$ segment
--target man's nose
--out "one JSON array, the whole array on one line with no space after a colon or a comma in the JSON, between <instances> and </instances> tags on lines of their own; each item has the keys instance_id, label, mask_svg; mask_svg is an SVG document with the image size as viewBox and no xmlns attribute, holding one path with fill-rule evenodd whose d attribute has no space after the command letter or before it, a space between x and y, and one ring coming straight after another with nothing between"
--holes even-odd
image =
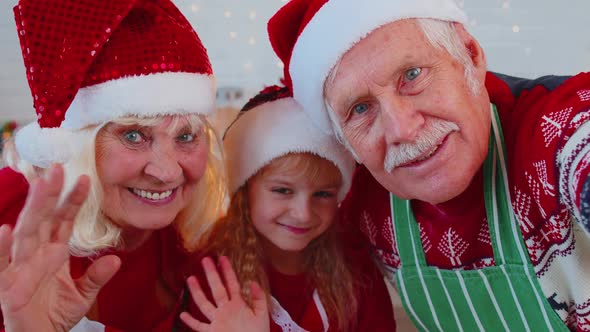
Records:
<instances>
[{"instance_id":1,"label":"man's nose","mask_svg":"<svg viewBox=\"0 0 590 332\"><path fill-rule=\"evenodd\" d=\"M397 96L394 98L389 98L381 103L382 110L380 120L385 133L386 143L396 145L396 144L413 143L416 139L420 130L424 123L424 117L417 111L412 102L406 98Z\"/></svg>"}]
</instances>

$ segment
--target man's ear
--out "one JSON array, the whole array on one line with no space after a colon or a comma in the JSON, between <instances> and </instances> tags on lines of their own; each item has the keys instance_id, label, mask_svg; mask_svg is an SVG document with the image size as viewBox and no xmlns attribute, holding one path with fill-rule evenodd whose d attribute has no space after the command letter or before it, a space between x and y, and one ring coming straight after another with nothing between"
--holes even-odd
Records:
<instances>
[{"instance_id":1,"label":"man's ear","mask_svg":"<svg viewBox=\"0 0 590 332\"><path fill-rule=\"evenodd\" d=\"M481 72L485 73L487 70L487 63L484 52L480 45L474 37L468 32L466 30L463 24L455 22L454 25L458 35L463 44L468 51L473 64L477 72Z\"/></svg>"}]
</instances>

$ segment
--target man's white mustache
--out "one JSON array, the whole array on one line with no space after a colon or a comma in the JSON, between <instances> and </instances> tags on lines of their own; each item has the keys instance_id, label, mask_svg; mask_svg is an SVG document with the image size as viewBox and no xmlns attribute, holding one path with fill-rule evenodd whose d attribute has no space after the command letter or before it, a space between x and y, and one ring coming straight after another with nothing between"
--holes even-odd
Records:
<instances>
[{"instance_id":1,"label":"man's white mustache","mask_svg":"<svg viewBox=\"0 0 590 332\"><path fill-rule=\"evenodd\" d=\"M459 127L453 122L437 119L433 120L428 120L427 126L419 133L419 135L413 143L404 143L394 146L389 146L388 145L384 162L384 170L390 173L397 167L413 160L434 147L441 140L452 131L459 131Z\"/></svg>"}]
</instances>

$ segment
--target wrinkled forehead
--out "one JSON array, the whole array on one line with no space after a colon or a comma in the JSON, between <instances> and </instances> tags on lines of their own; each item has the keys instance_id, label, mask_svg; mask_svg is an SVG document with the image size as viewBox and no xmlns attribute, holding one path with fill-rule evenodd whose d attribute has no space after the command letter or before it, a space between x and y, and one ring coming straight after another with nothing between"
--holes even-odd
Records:
<instances>
[{"instance_id":1,"label":"wrinkled forehead","mask_svg":"<svg viewBox=\"0 0 590 332\"><path fill-rule=\"evenodd\" d=\"M189 114L187 115L172 115L149 117L126 117L117 119L98 127L97 138L106 137L106 136L117 135L118 130L145 130L152 133L160 132L172 136L177 135L181 132L196 134L204 132L209 128L211 128L204 116L196 114Z\"/></svg>"},{"instance_id":2,"label":"wrinkled forehead","mask_svg":"<svg viewBox=\"0 0 590 332\"><path fill-rule=\"evenodd\" d=\"M404 62L408 62L420 52L419 45L429 45L418 19L402 19L383 25L372 31L346 51L337 61L330 71L324 82L323 91L324 99L332 105L336 97L348 96L352 94L358 94L359 87L354 84L366 78L376 79L385 78L386 73L375 59L389 59L392 64L399 63L400 67Z\"/></svg>"},{"instance_id":3,"label":"wrinkled forehead","mask_svg":"<svg viewBox=\"0 0 590 332\"><path fill-rule=\"evenodd\" d=\"M182 128L200 129L205 126L206 121L205 117L199 114L190 113L192 114L182 114L168 115L149 117L126 117L115 120L111 123L118 125L128 126L155 127L161 127L166 129L169 131L175 131Z\"/></svg>"}]
</instances>

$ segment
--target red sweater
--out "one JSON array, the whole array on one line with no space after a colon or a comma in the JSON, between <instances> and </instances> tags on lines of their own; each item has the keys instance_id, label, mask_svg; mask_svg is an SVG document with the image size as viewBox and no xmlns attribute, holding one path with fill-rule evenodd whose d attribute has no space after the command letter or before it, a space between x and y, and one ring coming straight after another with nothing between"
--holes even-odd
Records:
<instances>
[{"instance_id":1,"label":"red sweater","mask_svg":"<svg viewBox=\"0 0 590 332\"><path fill-rule=\"evenodd\" d=\"M580 74L571 78L559 77L546 77L533 81L487 73L486 86L492 102L497 106L507 148L507 165L512 203L532 262L545 295L561 318L573 329L590 330L590 265L586 249L590 247L590 121L590 74ZM464 268L473 269L494 264L486 218L483 191L483 176L480 170L465 192L447 203L434 205L419 201L412 201L412 208L420 227L422 243L428 264L446 269ZM391 277L400 264L392 226L389 193L372 176L367 169L361 166L356 170L351 190L340 208L344 221L353 231L364 236L352 238L350 245L362 246L368 244L376 256L391 269ZM455 250L448 250L450 246L455 246Z\"/></svg>"},{"instance_id":2,"label":"red sweater","mask_svg":"<svg viewBox=\"0 0 590 332\"><path fill-rule=\"evenodd\" d=\"M178 317L184 281L188 275L182 271L191 256L182 249L179 238L173 228L169 227L155 233L143 246L132 252L125 253L119 252L112 252L121 258L122 262L121 268L113 278L99 293L96 304L98 315L98 321L106 326L104 331L171 331L173 324L180 324ZM26 198L28 188L28 184L22 175L8 168L0 169L0 204L0 222L14 225ZM70 262L72 276L76 277L82 274L91 262L89 258L71 257ZM176 297L176 304L172 303L165 305L161 301L163 289L157 286L157 281ZM3 319L0 312L0 330L3 325Z\"/></svg>"},{"instance_id":3,"label":"red sweater","mask_svg":"<svg viewBox=\"0 0 590 332\"><path fill-rule=\"evenodd\" d=\"M296 324L310 332L324 332L321 310L325 310L314 299L314 286L308 282L306 275L288 276L268 268L269 280L273 296ZM357 316L358 323L355 331L391 332L396 330L391 301L381 273L377 270L371 262L366 261L365 268L356 270L357 281L360 285L357 289L359 310ZM288 326L277 324L282 320L273 318L271 322L271 332L284 332L289 331ZM328 332L340 332L335 321L328 319L329 327Z\"/></svg>"}]
</instances>

